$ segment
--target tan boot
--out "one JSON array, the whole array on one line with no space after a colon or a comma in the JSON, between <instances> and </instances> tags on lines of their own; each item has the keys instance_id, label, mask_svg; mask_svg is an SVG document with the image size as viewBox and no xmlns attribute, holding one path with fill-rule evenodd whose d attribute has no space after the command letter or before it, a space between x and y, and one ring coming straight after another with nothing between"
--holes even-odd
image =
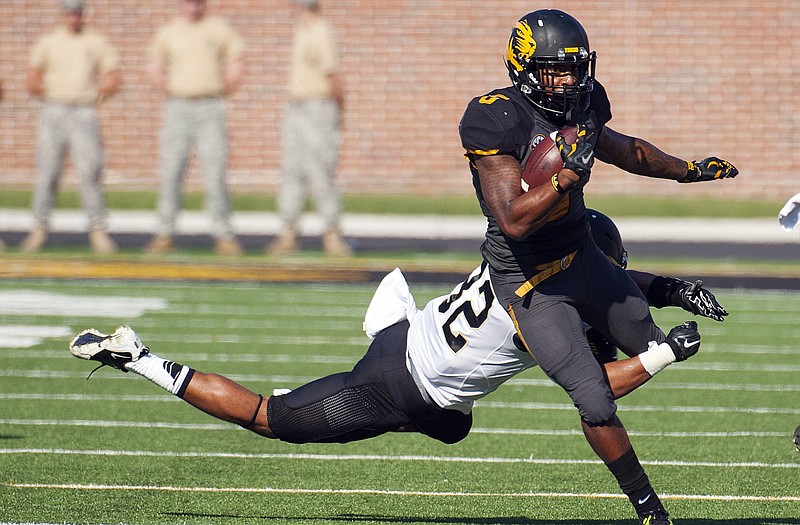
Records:
<instances>
[{"instance_id":1,"label":"tan boot","mask_svg":"<svg viewBox=\"0 0 800 525\"><path fill-rule=\"evenodd\" d=\"M174 242L172 236L160 234L156 236L155 235L146 248L146 252L150 254L163 254L171 252L174 248Z\"/></svg>"},{"instance_id":2,"label":"tan boot","mask_svg":"<svg viewBox=\"0 0 800 525\"><path fill-rule=\"evenodd\" d=\"M299 252L299 246L297 240L297 231L293 228L287 228L280 236L267 246L266 250L269 255L278 256L283 256L295 254Z\"/></svg>"},{"instance_id":3,"label":"tan boot","mask_svg":"<svg viewBox=\"0 0 800 525\"><path fill-rule=\"evenodd\" d=\"M223 256L241 256L245 252L239 242L234 237L229 237L227 238L218 238L215 243L215 254Z\"/></svg>"},{"instance_id":4,"label":"tan boot","mask_svg":"<svg viewBox=\"0 0 800 525\"><path fill-rule=\"evenodd\" d=\"M116 252L118 248L117 245L106 231L102 229L94 229L89 232L89 237L90 245L95 253L100 254L111 254Z\"/></svg>"},{"instance_id":5,"label":"tan boot","mask_svg":"<svg viewBox=\"0 0 800 525\"><path fill-rule=\"evenodd\" d=\"M37 226L27 235L20 245L20 251L26 253L31 253L39 251L46 243L48 236L48 230L43 226Z\"/></svg>"},{"instance_id":6,"label":"tan boot","mask_svg":"<svg viewBox=\"0 0 800 525\"><path fill-rule=\"evenodd\" d=\"M343 258L352 256L352 249L342 236L338 230L333 229L326 232L323 236L323 248L325 255L332 257L338 257Z\"/></svg>"}]
</instances>

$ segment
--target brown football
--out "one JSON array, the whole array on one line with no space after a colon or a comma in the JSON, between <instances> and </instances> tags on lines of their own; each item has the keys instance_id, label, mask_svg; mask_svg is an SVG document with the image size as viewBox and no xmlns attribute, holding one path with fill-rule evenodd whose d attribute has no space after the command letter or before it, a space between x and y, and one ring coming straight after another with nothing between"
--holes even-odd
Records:
<instances>
[{"instance_id":1,"label":"brown football","mask_svg":"<svg viewBox=\"0 0 800 525\"><path fill-rule=\"evenodd\" d=\"M532 187L537 187L546 183L550 185L552 176L563 168L564 164L554 140L549 136L538 135L538 141L534 140L534 144L522 172L523 188ZM573 144L577 138L577 127L567 127L560 131L568 144Z\"/></svg>"}]
</instances>

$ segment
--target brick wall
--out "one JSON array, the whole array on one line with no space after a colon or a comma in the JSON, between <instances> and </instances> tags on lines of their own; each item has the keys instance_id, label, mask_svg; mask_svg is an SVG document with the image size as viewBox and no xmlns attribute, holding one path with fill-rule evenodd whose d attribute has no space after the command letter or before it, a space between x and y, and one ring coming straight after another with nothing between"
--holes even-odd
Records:
<instances>
[{"instance_id":1,"label":"brick wall","mask_svg":"<svg viewBox=\"0 0 800 525\"><path fill-rule=\"evenodd\" d=\"M598 58L597 74L609 91L614 113L611 128L644 138L682 158L702 158L712 153L735 162L743 174L736 180L689 187L627 175L602 164L595 168L589 191L598 193L719 195L730 199L757 197L783 202L800 189L800 149L793 144L800 126L800 89L796 78L800 65L800 2L651 0L574 1L570 11L585 25ZM323 0L323 11L338 32L348 92L343 151L339 179L343 191L351 193L471 193L472 187L456 129L464 107L473 96L508 83L503 63L504 46L515 20L529 10L558 4L513 0ZM292 20L290 0L209 0L209 13L227 16L247 42L248 72L244 88L229 101L232 154L229 181L234 191L274 192L279 179L280 126ZM121 53L123 91L101 108L107 157L106 184L111 189L149 189L158 187L157 151L162 102L144 80L147 44L156 26L177 14L177 0L89 0L88 25L106 34ZM35 38L59 23L58 0L5 0L0 16L0 72L6 97L0 106L1 187L32 187L33 158L39 103L25 94L24 79L28 53ZM192 187L202 187L199 172L194 162L186 182ZM77 183L70 168L63 183L73 186Z\"/></svg>"}]
</instances>

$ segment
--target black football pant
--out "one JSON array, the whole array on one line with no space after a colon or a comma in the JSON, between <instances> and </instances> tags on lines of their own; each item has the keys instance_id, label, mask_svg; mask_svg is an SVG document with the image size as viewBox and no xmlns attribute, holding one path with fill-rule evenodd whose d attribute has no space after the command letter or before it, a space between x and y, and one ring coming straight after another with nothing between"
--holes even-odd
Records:
<instances>
[{"instance_id":1,"label":"black football pant","mask_svg":"<svg viewBox=\"0 0 800 525\"><path fill-rule=\"evenodd\" d=\"M653 322L646 299L638 287L623 269L613 264L589 238L579 250L569 266L542 281L521 298L515 291L531 277L518 273L502 273L491 270L490 277L497 298L512 316L518 327L519 334L543 371L570 395L582 418L592 425L607 421L615 414L616 406L602 368L593 355L584 333L584 321L604 335L629 357L647 351L649 341L664 342L665 335Z\"/></svg>"},{"instance_id":2,"label":"black football pant","mask_svg":"<svg viewBox=\"0 0 800 525\"><path fill-rule=\"evenodd\" d=\"M292 443L325 442L343 443L370 438L404 427L415 429L433 438L446 443L454 443L466 437L472 425L472 416L453 410L445 410L426 402L406 366L406 342L409 322L403 321L380 332L372 342L366 354L350 372L339 373L313 381L286 394L269 398L267 413L270 428L279 439Z\"/></svg>"}]
</instances>

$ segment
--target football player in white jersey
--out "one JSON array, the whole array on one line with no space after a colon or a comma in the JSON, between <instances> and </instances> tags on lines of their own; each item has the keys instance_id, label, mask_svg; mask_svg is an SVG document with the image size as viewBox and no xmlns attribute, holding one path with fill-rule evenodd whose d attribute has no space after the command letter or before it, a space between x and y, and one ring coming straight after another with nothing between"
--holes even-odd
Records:
<instances>
[{"instance_id":1,"label":"football player in white jersey","mask_svg":"<svg viewBox=\"0 0 800 525\"><path fill-rule=\"evenodd\" d=\"M382 279L365 315L364 329L372 341L366 354L351 371L324 377L285 393L264 397L218 374L204 373L162 358L150 351L130 327L120 327L110 336L93 329L83 330L68 345L74 356L139 374L212 416L239 425L261 435L294 443L321 442L346 442L373 437L391 431L417 431L448 444L465 439L472 425L472 405L512 377L537 364L519 339L512 320L495 299L485 262L450 293L436 298L419 311L403 275L398 268ZM596 366L603 366L615 399L647 382L655 374L673 362L695 355L701 343L695 322L687 322L672 329L663 344L652 342L646 352L620 361L600 357ZM654 306L678 305L691 312L721 321L727 313L700 281L691 287L684 281L636 272L636 278ZM598 244L618 265L625 267L627 257L615 226L606 216L590 210L589 218ZM613 350L613 345L595 334L599 347Z\"/></svg>"}]
</instances>

